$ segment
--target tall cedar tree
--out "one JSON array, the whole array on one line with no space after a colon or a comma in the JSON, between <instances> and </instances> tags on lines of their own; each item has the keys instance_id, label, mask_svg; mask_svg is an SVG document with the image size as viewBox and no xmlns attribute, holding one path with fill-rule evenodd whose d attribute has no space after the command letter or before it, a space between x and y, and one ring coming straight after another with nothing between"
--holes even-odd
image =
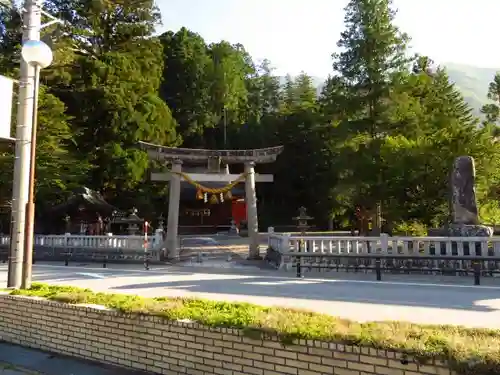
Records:
<instances>
[{"instance_id":1,"label":"tall cedar tree","mask_svg":"<svg viewBox=\"0 0 500 375\"><path fill-rule=\"evenodd\" d=\"M336 86L342 88L341 103L345 116L338 126L339 146L343 149L339 156L339 165L342 182L338 187L339 199L349 206L360 205L372 210L384 197L382 188L383 168L380 158L380 146L392 127L387 118L386 113L393 83L400 73L407 71L410 60L406 57L408 37L393 24L395 15L391 0L351 0L345 8L345 28L337 45L342 51L333 54L333 67Z\"/></svg>"}]
</instances>

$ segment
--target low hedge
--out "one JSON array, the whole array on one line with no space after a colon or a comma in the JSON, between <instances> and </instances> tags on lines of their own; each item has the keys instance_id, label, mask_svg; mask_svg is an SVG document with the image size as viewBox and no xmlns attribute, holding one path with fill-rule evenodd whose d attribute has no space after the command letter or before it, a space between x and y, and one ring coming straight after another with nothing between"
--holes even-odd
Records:
<instances>
[{"instance_id":1,"label":"low hedge","mask_svg":"<svg viewBox=\"0 0 500 375\"><path fill-rule=\"evenodd\" d=\"M65 286L58 286L35 283L31 289L11 291L11 295L35 296L70 304L91 304L102 305L125 313L148 314L164 317L169 320L189 319L210 327L229 327L241 329L252 335L278 335L286 346L297 339L307 339L338 342L381 349L401 351L415 357L424 362L432 358L438 358L449 362L451 368L462 374L500 374L500 330L476 329L443 325L439 326L421 325L403 322L377 322L361 323L305 311L280 308L263 307L251 304L222 302L197 299L169 298L148 298L132 295L97 293L87 289Z\"/></svg>"}]
</instances>

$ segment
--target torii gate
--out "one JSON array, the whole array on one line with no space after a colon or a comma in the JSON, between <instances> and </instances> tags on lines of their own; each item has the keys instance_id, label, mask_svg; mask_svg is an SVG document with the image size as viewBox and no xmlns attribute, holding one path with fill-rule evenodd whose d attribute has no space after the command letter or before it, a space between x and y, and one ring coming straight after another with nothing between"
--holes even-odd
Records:
<instances>
[{"instance_id":1,"label":"torii gate","mask_svg":"<svg viewBox=\"0 0 500 375\"><path fill-rule=\"evenodd\" d=\"M179 259L178 238L179 204L181 187L180 183L184 175L195 182L221 182L232 183L242 176L238 175L220 172L220 164L244 164L245 184L249 242L249 259L260 259L256 190L255 182L273 182L273 175L268 174L264 175L256 174L254 169L256 164L270 163L275 162L277 158L283 151L283 146L250 150L214 150L179 148L167 147L144 142L140 142L141 148L148 152L148 158L171 164L171 170L166 173L152 173L151 177L153 181L170 181L168 218L167 223L167 239L166 244L168 257L173 260ZM182 163L201 164L207 163L207 173L182 173Z\"/></svg>"}]
</instances>

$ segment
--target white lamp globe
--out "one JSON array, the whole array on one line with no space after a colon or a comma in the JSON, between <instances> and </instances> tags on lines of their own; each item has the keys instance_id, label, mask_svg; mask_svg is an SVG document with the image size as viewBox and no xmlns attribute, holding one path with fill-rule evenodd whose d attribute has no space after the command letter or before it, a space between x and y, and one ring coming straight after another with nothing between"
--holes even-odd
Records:
<instances>
[{"instance_id":1,"label":"white lamp globe","mask_svg":"<svg viewBox=\"0 0 500 375\"><path fill-rule=\"evenodd\" d=\"M21 52L22 57L26 63L34 66L38 66L42 69L48 67L52 63L53 55L52 51L48 45L42 41L32 40L27 40L23 45Z\"/></svg>"}]
</instances>

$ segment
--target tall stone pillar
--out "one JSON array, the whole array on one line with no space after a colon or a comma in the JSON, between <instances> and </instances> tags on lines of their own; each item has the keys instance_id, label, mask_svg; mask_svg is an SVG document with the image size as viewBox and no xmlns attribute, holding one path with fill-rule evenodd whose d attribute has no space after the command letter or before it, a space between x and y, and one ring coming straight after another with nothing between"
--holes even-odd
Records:
<instances>
[{"instance_id":1,"label":"tall stone pillar","mask_svg":"<svg viewBox=\"0 0 500 375\"><path fill-rule=\"evenodd\" d=\"M178 173L182 171L182 160L174 160L172 163L171 173L169 193L169 204L167 224L167 233L166 246L168 259L175 260L179 260L178 235L179 207L181 186L181 177Z\"/></svg>"},{"instance_id":2,"label":"tall stone pillar","mask_svg":"<svg viewBox=\"0 0 500 375\"><path fill-rule=\"evenodd\" d=\"M259 246L260 245L258 227L257 201L256 196L254 162L245 163L245 173L247 174L245 182L246 201L248 226L249 246L249 259L260 259Z\"/></svg>"}]
</instances>

